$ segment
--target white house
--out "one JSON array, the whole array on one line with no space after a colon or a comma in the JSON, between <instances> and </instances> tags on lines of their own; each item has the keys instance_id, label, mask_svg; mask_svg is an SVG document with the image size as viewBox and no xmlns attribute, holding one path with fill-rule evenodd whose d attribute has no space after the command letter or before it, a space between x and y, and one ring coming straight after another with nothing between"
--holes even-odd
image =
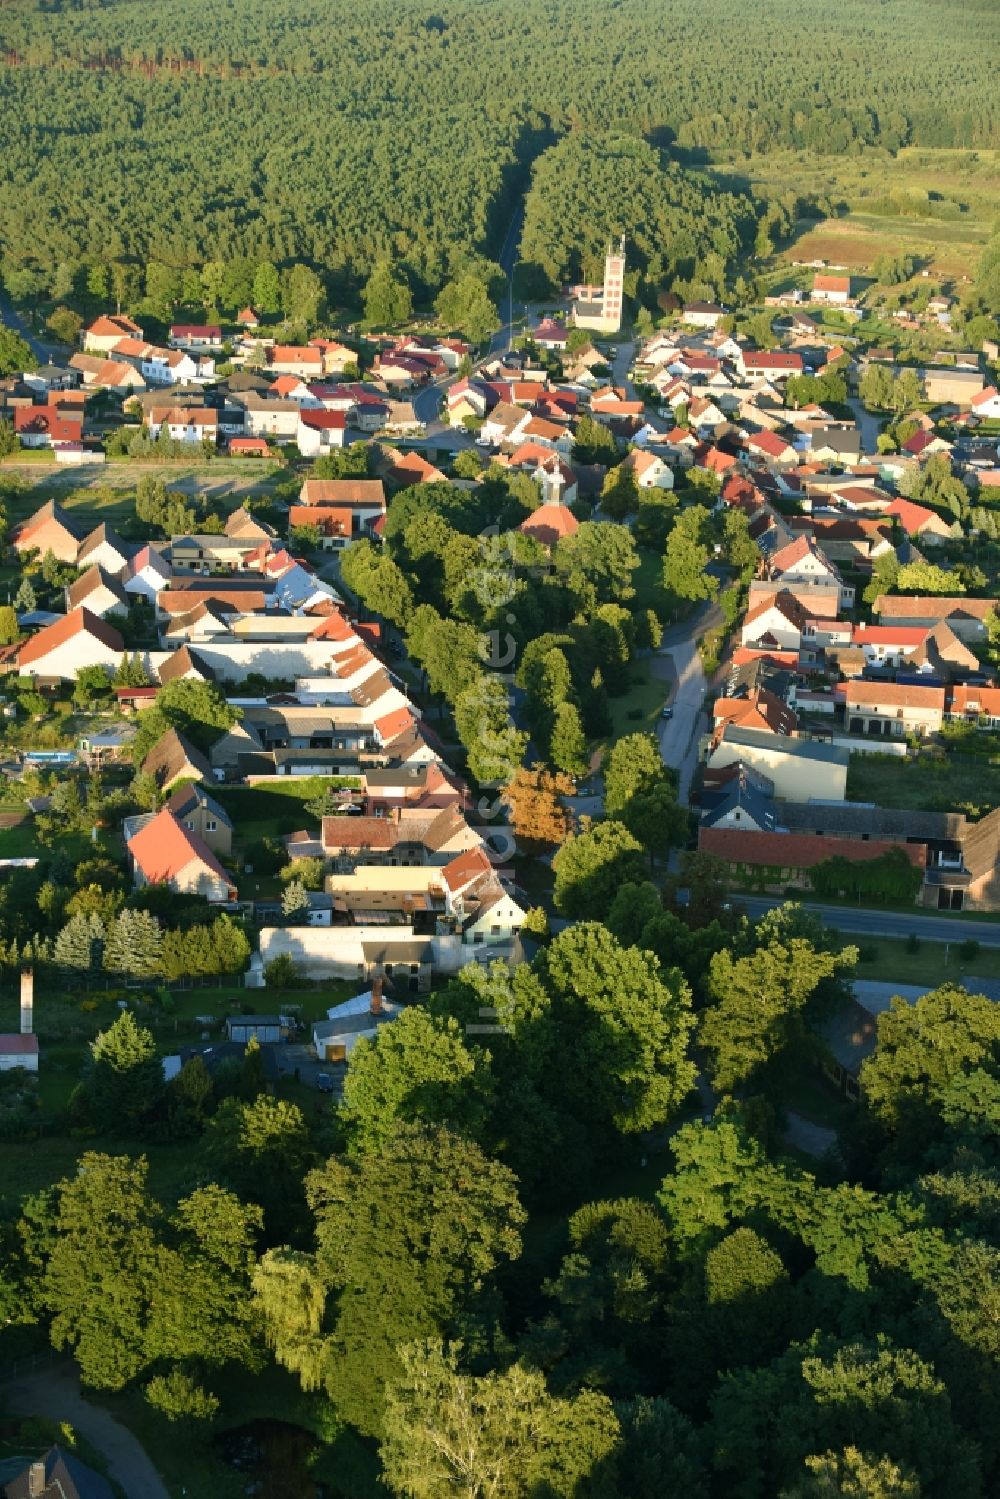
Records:
<instances>
[{"instance_id":1,"label":"white house","mask_svg":"<svg viewBox=\"0 0 1000 1499\"><path fill-rule=\"evenodd\" d=\"M124 649L124 643L119 631L85 607L81 606L41 630L19 647L17 658L18 671L22 676L74 681L82 668L98 665L114 671L118 665Z\"/></svg>"},{"instance_id":2,"label":"white house","mask_svg":"<svg viewBox=\"0 0 1000 1499\"><path fill-rule=\"evenodd\" d=\"M172 350L188 350L221 349L223 343L221 326L216 325L172 325L169 331L169 343Z\"/></svg>"},{"instance_id":3,"label":"white house","mask_svg":"<svg viewBox=\"0 0 1000 1499\"><path fill-rule=\"evenodd\" d=\"M218 436L219 414L217 410L207 408L183 407L151 407L149 413L149 430L154 437L165 425L171 439L178 442L198 443L207 438L214 441Z\"/></svg>"},{"instance_id":4,"label":"white house","mask_svg":"<svg viewBox=\"0 0 1000 1499\"><path fill-rule=\"evenodd\" d=\"M296 443L303 457L316 457L335 449L343 448L346 441L346 416L344 412L327 410L320 408L300 409L296 431Z\"/></svg>"},{"instance_id":5,"label":"white house","mask_svg":"<svg viewBox=\"0 0 1000 1499\"><path fill-rule=\"evenodd\" d=\"M994 385L986 388L971 400L971 411L978 418L986 420L1000 420L1000 393Z\"/></svg>"},{"instance_id":6,"label":"white house","mask_svg":"<svg viewBox=\"0 0 1000 1499\"><path fill-rule=\"evenodd\" d=\"M850 276L817 273L814 279L811 300L837 306L847 306L851 299L851 280Z\"/></svg>"},{"instance_id":7,"label":"white house","mask_svg":"<svg viewBox=\"0 0 1000 1499\"><path fill-rule=\"evenodd\" d=\"M126 593L145 598L151 603L155 603L158 593L169 584L172 575L170 566L158 551L150 545L145 545L128 563L121 580Z\"/></svg>"},{"instance_id":8,"label":"white house","mask_svg":"<svg viewBox=\"0 0 1000 1499\"><path fill-rule=\"evenodd\" d=\"M642 489L656 488L666 490L672 490L674 486L674 475L669 465L658 455L653 453L633 450L624 461L622 467L632 472L637 488Z\"/></svg>"}]
</instances>

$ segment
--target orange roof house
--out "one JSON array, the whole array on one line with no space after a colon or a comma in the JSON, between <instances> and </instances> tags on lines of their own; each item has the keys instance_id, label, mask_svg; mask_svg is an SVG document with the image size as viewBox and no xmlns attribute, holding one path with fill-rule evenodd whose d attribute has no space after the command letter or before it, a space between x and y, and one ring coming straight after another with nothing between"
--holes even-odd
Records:
<instances>
[{"instance_id":1,"label":"orange roof house","mask_svg":"<svg viewBox=\"0 0 1000 1499\"><path fill-rule=\"evenodd\" d=\"M227 902L236 898L235 882L206 843L195 833L185 827L169 808L165 808L149 820L142 819L143 825L128 838L126 845L137 888L147 885L164 884L177 893L200 895L212 902Z\"/></svg>"}]
</instances>

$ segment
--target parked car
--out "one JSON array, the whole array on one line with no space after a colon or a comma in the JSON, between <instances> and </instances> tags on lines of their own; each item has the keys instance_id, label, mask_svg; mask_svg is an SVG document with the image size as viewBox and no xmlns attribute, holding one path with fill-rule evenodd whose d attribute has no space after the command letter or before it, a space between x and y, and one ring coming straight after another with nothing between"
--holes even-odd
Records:
<instances>
[{"instance_id":1,"label":"parked car","mask_svg":"<svg viewBox=\"0 0 1000 1499\"><path fill-rule=\"evenodd\" d=\"M673 707L669 705L665 705L661 711L661 717L664 719L672 719L674 711Z\"/></svg>"},{"instance_id":2,"label":"parked car","mask_svg":"<svg viewBox=\"0 0 1000 1499\"><path fill-rule=\"evenodd\" d=\"M316 1076L316 1086L319 1091L326 1093L330 1093L334 1091L334 1081L332 1075L328 1073L318 1073Z\"/></svg>"}]
</instances>

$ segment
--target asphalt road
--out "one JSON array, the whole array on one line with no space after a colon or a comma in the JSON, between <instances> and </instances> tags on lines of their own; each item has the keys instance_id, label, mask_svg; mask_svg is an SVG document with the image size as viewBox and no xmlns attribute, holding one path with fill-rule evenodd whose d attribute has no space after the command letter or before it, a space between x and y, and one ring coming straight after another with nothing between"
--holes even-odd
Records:
<instances>
[{"instance_id":1,"label":"asphalt road","mask_svg":"<svg viewBox=\"0 0 1000 1499\"><path fill-rule=\"evenodd\" d=\"M984 947L1000 947L1000 922L965 921L960 918L913 912L885 911L873 908L832 906L803 902L804 909L820 917L824 923L849 935L890 937L906 939L912 934L923 940L957 943L971 938ZM782 897L748 897L736 892L731 899L743 905L751 919L757 920L768 911L786 902Z\"/></svg>"},{"instance_id":2,"label":"asphalt road","mask_svg":"<svg viewBox=\"0 0 1000 1499\"><path fill-rule=\"evenodd\" d=\"M37 339L31 331L27 321L13 306L6 296L0 295L0 320L16 331L25 341L40 364L45 364L50 361L51 351Z\"/></svg>"},{"instance_id":3,"label":"asphalt road","mask_svg":"<svg viewBox=\"0 0 1000 1499\"><path fill-rule=\"evenodd\" d=\"M672 718L658 720L661 753L666 764L678 772L679 801L686 802L697 765L698 743L709 724L703 710L707 684L697 645L702 636L717 625L722 618L717 605L712 601L702 605L690 619L664 633L661 645L652 659L651 675L665 680L665 698L674 709ZM668 693L671 681L677 685Z\"/></svg>"}]
</instances>

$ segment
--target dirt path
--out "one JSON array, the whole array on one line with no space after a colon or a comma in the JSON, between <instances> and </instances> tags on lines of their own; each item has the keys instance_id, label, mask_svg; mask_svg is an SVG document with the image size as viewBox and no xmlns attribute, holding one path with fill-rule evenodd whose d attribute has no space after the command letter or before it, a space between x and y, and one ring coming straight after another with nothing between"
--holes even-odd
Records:
<instances>
[{"instance_id":1,"label":"dirt path","mask_svg":"<svg viewBox=\"0 0 1000 1499\"><path fill-rule=\"evenodd\" d=\"M59 1421L66 1421L107 1459L110 1476L130 1499L170 1499L167 1489L142 1446L130 1432L100 1407L91 1404L81 1396L77 1371L71 1364L56 1365L5 1386L2 1399L9 1410L24 1415L37 1415Z\"/></svg>"}]
</instances>

